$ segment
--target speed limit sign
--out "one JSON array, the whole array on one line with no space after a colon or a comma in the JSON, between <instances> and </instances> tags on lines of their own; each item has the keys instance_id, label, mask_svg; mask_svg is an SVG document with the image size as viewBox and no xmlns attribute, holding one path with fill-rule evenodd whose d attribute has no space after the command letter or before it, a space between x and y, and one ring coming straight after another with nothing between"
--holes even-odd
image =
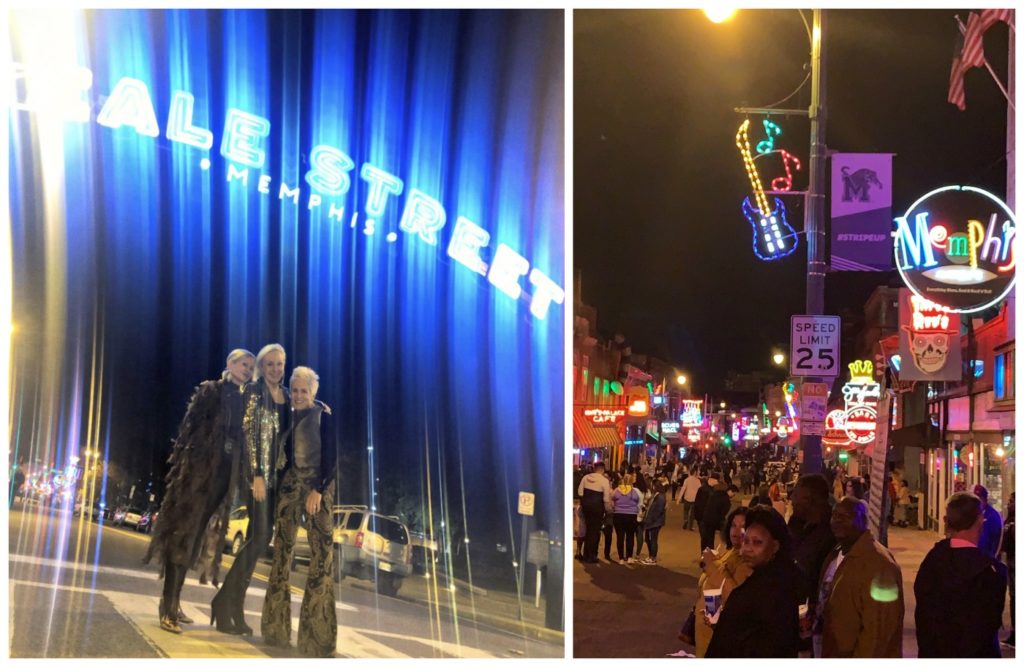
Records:
<instances>
[{"instance_id":1,"label":"speed limit sign","mask_svg":"<svg viewBox=\"0 0 1024 667\"><path fill-rule=\"evenodd\" d=\"M830 316L792 315L791 320L791 337L790 372L791 376L834 377L839 374L839 358L840 316Z\"/></svg>"}]
</instances>

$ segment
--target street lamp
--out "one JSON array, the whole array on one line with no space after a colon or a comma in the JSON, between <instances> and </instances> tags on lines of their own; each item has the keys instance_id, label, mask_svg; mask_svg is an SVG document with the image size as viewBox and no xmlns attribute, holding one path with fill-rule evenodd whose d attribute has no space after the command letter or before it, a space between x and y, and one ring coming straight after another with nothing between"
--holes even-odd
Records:
<instances>
[{"instance_id":1,"label":"street lamp","mask_svg":"<svg viewBox=\"0 0 1024 667\"><path fill-rule=\"evenodd\" d=\"M822 315L824 311L824 283L826 266L824 258L825 234L824 210L825 198L825 164L826 154L825 141L826 97L824 83L825 75L825 53L823 47L825 20L824 11L815 8L812 12L812 26L808 31L811 52L810 65L811 99L808 109L751 108L735 109L741 113L784 113L790 115L806 115L810 120L809 179L805 210L805 230L807 246L807 265L805 315ZM824 466L820 435L810 435L801 430L800 447L804 454L801 472L805 474L822 472ZM804 381L815 382L819 378L805 377ZM710 12L706 11L708 18L716 22ZM798 9L806 28L803 11Z\"/></svg>"},{"instance_id":2,"label":"street lamp","mask_svg":"<svg viewBox=\"0 0 1024 667\"><path fill-rule=\"evenodd\" d=\"M684 374L679 374L676 379L678 385L682 386L686 384L687 382L687 378Z\"/></svg>"},{"instance_id":3,"label":"street lamp","mask_svg":"<svg viewBox=\"0 0 1024 667\"><path fill-rule=\"evenodd\" d=\"M716 24L724 22L729 20L737 13L737 9L721 6L717 6L715 7L703 10L707 18Z\"/></svg>"},{"instance_id":4,"label":"street lamp","mask_svg":"<svg viewBox=\"0 0 1024 667\"><path fill-rule=\"evenodd\" d=\"M772 357L772 360L775 365L781 367L785 362L786 356L781 352L775 352Z\"/></svg>"},{"instance_id":5,"label":"street lamp","mask_svg":"<svg viewBox=\"0 0 1024 667\"><path fill-rule=\"evenodd\" d=\"M721 409L725 410L724 409L728 406L727 405L725 401L721 401L719 405Z\"/></svg>"}]
</instances>

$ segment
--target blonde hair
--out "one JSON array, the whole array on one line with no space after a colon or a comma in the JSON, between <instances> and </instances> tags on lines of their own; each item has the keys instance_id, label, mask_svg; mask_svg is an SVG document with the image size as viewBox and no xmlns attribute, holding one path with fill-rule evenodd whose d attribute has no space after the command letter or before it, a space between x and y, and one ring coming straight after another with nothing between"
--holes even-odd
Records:
<instances>
[{"instance_id":1,"label":"blonde hair","mask_svg":"<svg viewBox=\"0 0 1024 667\"><path fill-rule=\"evenodd\" d=\"M256 356L253 380L259 380L262 376L261 367L261 363L264 357L271 352L276 351L280 352L286 361L286 353L283 347L277 343L273 343L264 346Z\"/></svg>"},{"instance_id":2,"label":"blonde hair","mask_svg":"<svg viewBox=\"0 0 1024 667\"><path fill-rule=\"evenodd\" d=\"M319 377L311 368L303 366L294 367L289 384L291 386L296 378L304 380L308 383L312 397L316 396L319 384Z\"/></svg>"},{"instance_id":3,"label":"blonde hair","mask_svg":"<svg viewBox=\"0 0 1024 667\"><path fill-rule=\"evenodd\" d=\"M249 350L242 348L236 348L230 352L227 356L225 364L226 365L225 369L222 373L221 379L226 381L230 379L231 375L230 371L228 367L232 362L244 357L251 357L255 358L255 355Z\"/></svg>"}]
</instances>

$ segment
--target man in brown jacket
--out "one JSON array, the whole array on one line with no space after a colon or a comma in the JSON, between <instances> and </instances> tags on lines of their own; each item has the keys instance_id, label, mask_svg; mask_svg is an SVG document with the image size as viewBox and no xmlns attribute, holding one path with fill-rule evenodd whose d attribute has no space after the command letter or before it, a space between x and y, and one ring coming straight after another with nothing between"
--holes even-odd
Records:
<instances>
[{"instance_id":1,"label":"man in brown jacket","mask_svg":"<svg viewBox=\"0 0 1024 667\"><path fill-rule=\"evenodd\" d=\"M859 658L902 657L904 602L901 570L891 553L875 541L868 529L868 508L865 502L852 497L844 497L832 512L831 527L838 544L826 560L821 573L814 637L815 657L834 658Z\"/></svg>"}]
</instances>

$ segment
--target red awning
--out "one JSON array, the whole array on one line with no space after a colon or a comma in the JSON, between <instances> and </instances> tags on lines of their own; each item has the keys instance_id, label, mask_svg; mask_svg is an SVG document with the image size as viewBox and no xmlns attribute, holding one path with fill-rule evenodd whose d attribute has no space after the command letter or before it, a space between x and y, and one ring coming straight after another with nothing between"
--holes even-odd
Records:
<instances>
[{"instance_id":1,"label":"red awning","mask_svg":"<svg viewBox=\"0 0 1024 667\"><path fill-rule=\"evenodd\" d=\"M622 437L619 432L620 426L596 426L582 414L581 410L573 410L574 447L581 448L598 448L619 446L623 444Z\"/></svg>"}]
</instances>

